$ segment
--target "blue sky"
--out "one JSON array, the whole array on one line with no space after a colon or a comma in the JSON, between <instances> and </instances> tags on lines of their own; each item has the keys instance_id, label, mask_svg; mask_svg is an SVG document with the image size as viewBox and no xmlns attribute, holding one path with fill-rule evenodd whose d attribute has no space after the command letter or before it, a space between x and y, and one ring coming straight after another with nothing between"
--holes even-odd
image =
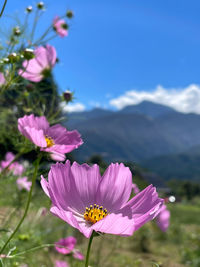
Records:
<instances>
[{"instance_id":1,"label":"blue sky","mask_svg":"<svg viewBox=\"0 0 200 267\"><path fill-rule=\"evenodd\" d=\"M128 92L138 92L141 100L141 93L148 93L157 94L158 85L161 85L165 93L169 92L172 103L173 97L172 90L183 92L190 90L193 83L196 87L192 92L193 100L198 96L200 101L200 51L200 0L170 0L166 1L154 0L104 0L98 1L86 0L62 1L45 0L47 10L42 20L41 29L49 24L54 16L63 14L69 8L74 11L75 17L71 23L71 29L68 37L64 39L58 38L50 43L56 47L60 61L54 70L55 76L62 92L68 88L75 91L76 101L83 104L88 108L97 105L104 107L111 107L120 108L119 106L111 104L113 100L122 97L128 97ZM30 4L35 5L35 1L22 0L18 1L8 0L5 14L11 14L18 9L23 14L24 7ZM136 99L129 103L137 103ZM183 100L179 99L179 106ZM200 109L199 104L196 109Z\"/></svg>"}]
</instances>

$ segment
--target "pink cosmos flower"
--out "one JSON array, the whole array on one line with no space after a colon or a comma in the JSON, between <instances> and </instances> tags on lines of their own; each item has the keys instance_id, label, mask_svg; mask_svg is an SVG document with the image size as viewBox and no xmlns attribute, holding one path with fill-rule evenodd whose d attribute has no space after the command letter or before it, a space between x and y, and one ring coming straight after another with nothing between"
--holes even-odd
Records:
<instances>
[{"instance_id":1,"label":"pink cosmos flower","mask_svg":"<svg viewBox=\"0 0 200 267\"><path fill-rule=\"evenodd\" d=\"M68 263L64 261L59 261L58 259L55 263L55 266L53 267L69 267Z\"/></svg>"},{"instance_id":2,"label":"pink cosmos flower","mask_svg":"<svg viewBox=\"0 0 200 267\"><path fill-rule=\"evenodd\" d=\"M18 128L21 133L32 142L37 146L41 148L40 150L51 153L52 160L56 160L61 161L65 160L65 153L68 153L75 149L79 147L83 142L78 131L74 130L75 131L67 131L64 127L59 124L50 127L46 117L42 116L41 117L37 117L32 114L28 116L26 115L22 118L18 118Z\"/></svg>"},{"instance_id":3,"label":"pink cosmos flower","mask_svg":"<svg viewBox=\"0 0 200 267\"><path fill-rule=\"evenodd\" d=\"M26 189L24 190L30 191L30 190L32 183L33 182L28 181L28 178L26 177L20 177L22 178L18 178L16 182L19 190Z\"/></svg>"},{"instance_id":4,"label":"pink cosmos flower","mask_svg":"<svg viewBox=\"0 0 200 267\"><path fill-rule=\"evenodd\" d=\"M58 34L59 36L64 37L68 35L68 32L66 26L67 26L65 21L62 19L61 19L57 16L56 16L53 21L53 26L55 30Z\"/></svg>"},{"instance_id":5,"label":"pink cosmos flower","mask_svg":"<svg viewBox=\"0 0 200 267\"><path fill-rule=\"evenodd\" d=\"M0 72L0 86L4 84L5 84L5 79L4 74Z\"/></svg>"},{"instance_id":6,"label":"pink cosmos flower","mask_svg":"<svg viewBox=\"0 0 200 267\"><path fill-rule=\"evenodd\" d=\"M74 250L73 253L73 257L79 260L83 260L84 258L83 254L78 250Z\"/></svg>"},{"instance_id":7,"label":"pink cosmos flower","mask_svg":"<svg viewBox=\"0 0 200 267\"><path fill-rule=\"evenodd\" d=\"M168 209L167 211L167 206L165 205L163 205L161 209L159 214L158 215L156 219L156 222L158 226L161 230L161 231L166 232L169 226L170 215L170 211Z\"/></svg>"},{"instance_id":8,"label":"pink cosmos flower","mask_svg":"<svg viewBox=\"0 0 200 267\"><path fill-rule=\"evenodd\" d=\"M73 251L77 241L73 236L69 236L69 237L62 239L61 239L57 242L55 243L55 247L56 250L60 253L65 255L69 254ZM60 245L58 246L56 246L56 245ZM61 247L62 246L64 247Z\"/></svg>"},{"instance_id":9,"label":"pink cosmos flower","mask_svg":"<svg viewBox=\"0 0 200 267\"><path fill-rule=\"evenodd\" d=\"M138 194L140 191L137 185L133 183L132 185L132 189L134 194Z\"/></svg>"},{"instance_id":10,"label":"pink cosmos flower","mask_svg":"<svg viewBox=\"0 0 200 267\"><path fill-rule=\"evenodd\" d=\"M48 177L48 183L42 176L41 184L44 191L50 198L52 202L51 213L60 218L75 228L76 228L88 238L90 237L93 231L124 236L129 236L144 224L157 216L164 201L158 198L155 188L151 185L129 200L132 188L132 176L130 170L121 163L111 164L107 169L102 178L97 164L90 166L86 164L80 165L75 161L71 167L69 160L64 164L59 163L52 165Z\"/></svg>"},{"instance_id":11,"label":"pink cosmos flower","mask_svg":"<svg viewBox=\"0 0 200 267\"><path fill-rule=\"evenodd\" d=\"M23 171L24 173L24 169L23 165L18 163L19 162L14 162L9 166L9 164L14 160L15 156L12 152L7 152L5 158L5 160L1 161L1 163L0 164L2 169L6 168L6 167L10 166L9 167L8 169L13 172L14 175L18 176L22 175Z\"/></svg>"},{"instance_id":12,"label":"pink cosmos flower","mask_svg":"<svg viewBox=\"0 0 200 267\"><path fill-rule=\"evenodd\" d=\"M20 69L19 71L19 75L28 80L34 82L40 82L43 78L47 76L56 62L56 51L54 47L49 45L46 45L46 47L41 46L41 47L36 48L34 52L35 56L33 59L29 60L25 60L23 63L24 70Z\"/></svg>"}]
</instances>

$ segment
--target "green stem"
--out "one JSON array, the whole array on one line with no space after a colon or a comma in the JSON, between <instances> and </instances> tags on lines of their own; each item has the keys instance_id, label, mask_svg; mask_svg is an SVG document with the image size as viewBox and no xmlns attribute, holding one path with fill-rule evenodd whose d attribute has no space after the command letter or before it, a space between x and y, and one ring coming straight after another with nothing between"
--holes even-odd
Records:
<instances>
[{"instance_id":1,"label":"green stem","mask_svg":"<svg viewBox=\"0 0 200 267\"><path fill-rule=\"evenodd\" d=\"M5 7L7 3L7 0L5 0L4 3L3 7L1 11L0 16L1 17L4 11Z\"/></svg>"},{"instance_id":2,"label":"green stem","mask_svg":"<svg viewBox=\"0 0 200 267\"><path fill-rule=\"evenodd\" d=\"M20 227L24 220L26 216L27 215L31 200L32 196L33 189L36 181L37 175L38 170L40 161L41 161L42 155L43 154L40 154L37 159L35 164L35 168L34 173L32 179L32 183L31 188L28 195L28 199L26 205L24 213L21 219L15 229L6 242L2 248L1 247L0 254L2 254L5 249Z\"/></svg>"},{"instance_id":3,"label":"green stem","mask_svg":"<svg viewBox=\"0 0 200 267\"><path fill-rule=\"evenodd\" d=\"M28 23L29 13L27 12L24 23L22 31L23 35L22 37L21 46L20 50L22 50L24 44L25 34Z\"/></svg>"},{"instance_id":4,"label":"green stem","mask_svg":"<svg viewBox=\"0 0 200 267\"><path fill-rule=\"evenodd\" d=\"M45 37L46 37L48 33L52 30L52 25L50 25L47 29L42 35L39 39L38 37L38 41L37 39L33 45L36 46L40 43L39 42L43 40L44 38Z\"/></svg>"},{"instance_id":5,"label":"green stem","mask_svg":"<svg viewBox=\"0 0 200 267\"><path fill-rule=\"evenodd\" d=\"M33 45L35 46L39 45L40 42L48 35L51 30L53 30L53 25L51 24L47 29L41 36L42 37L39 37L37 41L35 41ZM62 16L60 16L59 19L65 18L67 16L64 15ZM58 36L57 33L56 36Z\"/></svg>"},{"instance_id":6,"label":"green stem","mask_svg":"<svg viewBox=\"0 0 200 267\"><path fill-rule=\"evenodd\" d=\"M9 258L12 258L19 257L27 253L36 251L37 250L44 248L52 247L56 247L55 246L55 243L53 244L45 244L35 247L28 249L24 251L20 252L16 254L10 255L9 254ZM56 246L62 248L66 248L66 246L59 245L57 244ZM8 255L6 255L7 256L8 258Z\"/></svg>"},{"instance_id":7,"label":"green stem","mask_svg":"<svg viewBox=\"0 0 200 267\"><path fill-rule=\"evenodd\" d=\"M57 37L59 35L55 34L54 35L45 40L44 39L41 43L41 45L43 45L47 43L51 40Z\"/></svg>"},{"instance_id":8,"label":"green stem","mask_svg":"<svg viewBox=\"0 0 200 267\"><path fill-rule=\"evenodd\" d=\"M93 231L89 240L87 251L86 259L85 263L85 267L88 267L89 265L89 259L91 246L94 235L94 231Z\"/></svg>"},{"instance_id":9,"label":"green stem","mask_svg":"<svg viewBox=\"0 0 200 267\"><path fill-rule=\"evenodd\" d=\"M10 258L14 258L25 254L31 252L35 251L39 249L50 247L55 247L55 244L44 244L30 249L28 249L22 252L12 255L10 255ZM63 247L65 246L60 246Z\"/></svg>"},{"instance_id":10,"label":"green stem","mask_svg":"<svg viewBox=\"0 0 200 267\"><path fill-rule=\"evenodd\" d=\"M32 44L33 42L33 40L35 31L39 17L39 9L37 9L35 13L35 16L32 30L30 38L31 42Z\"/></svg>"},{"instance_id":11,"label":"green stem","mask_svg":"<svg viewBox=\"0 0 200 267\"><path fill-rule=\"evenodd\" d=\"M22 72L20 76L19 74L17 77L14 77L15 73L13 71L13 77L11 77L11 79L1 88L0 95L1 97L1 93L2 95L5 91L6 90L7 90L12 83L16 83L21 77L21 76L24 72L26 72L27 67L28 69L29 61L27 61L27 65L26 66Z\"/></svg>"}]
</instances>

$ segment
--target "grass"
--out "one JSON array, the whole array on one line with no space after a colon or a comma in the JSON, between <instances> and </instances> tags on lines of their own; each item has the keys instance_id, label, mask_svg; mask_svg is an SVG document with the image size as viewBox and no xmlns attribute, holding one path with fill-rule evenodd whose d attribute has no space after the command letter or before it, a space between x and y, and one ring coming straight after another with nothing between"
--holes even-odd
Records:
<instances>
[{"instance_id":1,"label":"grass","mask_svg":"<svg viewBox=\"0 0 200 267\"><path fill-rule=\"evenodd\" d=\"M155 223L151 222L144 226L131 237L121 237L109 235L102 235L95 238L92 245L90 266L107 267L111 266L116 267L146 267L150 266L171 267L176 267L187 266L196 267L200 266L200 207L197 203L182 203L168 204L171 214L171 222L170 227L167 233L162 233ZM76 230L67 225L67 224L49 213L50 202L39 187L37 186L28 216L25 221L20 230L11 243L8 250L13 249L13 254L19 253L44 244L53 244L61 238L72 235L78 239L77 247L85 256L88 241ZM16 188L14 178L0 180L0 231L1 237L0 244L2 245L18 221L22 213L27 194L26 192L19 192ZM3 267L12 266L19 266L26 263L30 267L40 266L45 267L53 267L56 259L65 260L73 267L84 266L84 263L69 256L64 256L57 253L53 247L41 248L33 252L28 252L11 260L5 259ZM46 215L40 215L42 207L46 207L48 211Z\"/></svg>"}]
</instances>

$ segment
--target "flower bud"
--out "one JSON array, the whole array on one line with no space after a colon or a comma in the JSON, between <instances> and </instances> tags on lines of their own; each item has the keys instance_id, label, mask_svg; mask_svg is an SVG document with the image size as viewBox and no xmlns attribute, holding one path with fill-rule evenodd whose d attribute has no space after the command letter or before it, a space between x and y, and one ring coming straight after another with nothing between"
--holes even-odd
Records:
<instances>
[{"instance_id":1,"label":"flower bud","mask_svg":"<svg viewBox=\"0 0 200 267\"><path fill-rule=\"evenodd\" d=\"M3 63L5 64L9 64L10 62L8 58L3 58Z\"/></svg>"},{"instance_id":2,"label":"flower bud","mask_svg":"<svg viewBox=\"0 0 200 267\"><path fill-rule=\"evenodd\" d=\"M13 33L15 36L19 36L21 33L20 28L17 26L13 28Z\"/></svg>"},{"instance_id":3,"label":"flower bud","mask_svg":"<svg viewBox=\"0 0 200 267\"><path fill-rule=\"evenodd\" d=\"M27 48L23 51L23 55L26 60L30 60L34 58L35 57L34 50L32 49Z\"/></svg>"},{"instance_id":4,"label":"flower bud","mask_svg":"<svg viewBox=\"0 0 200 267\"><path fill-rule=\"evenodd\" d=\"M10 54L9 53L8 58L10 63L16 63L19 59L20 58L19 55L18 55L14 52Z\"/></svg>"},{"instance_id":5,"label":"flower bud","mask_svg":"<svg viewBox=\"0 0 200 267\"><path fill-rule=\"evenodd\" d=\"M68 90L63 93L63 97L66 102L69 102L73 100L73 93L70 91Z\"/></svg>"},{"instance_id":6,"label":"flower bud","mask_svg":"<svg viewBox=\"0 0 200 267\"><path fill-rule=\"evenodd\" d=\"M26 9L27 14L28 13L31 13L33 10L32 6L28 6Z\"/></svg>"},{"instance_id":7,"label":"flower bud","mask_svg":"<svg viewBox=\"0 0 200 267\"><path fill-rule=\"evenodd\" d=\"M68 10L66 14L66 15L69 19L73 18L74 15L72 11L70 10Z\"/></svg>"},{"instance_id":8,"label":"flower bud","mask_svg":"<svg viewBox=\"0 0 200 267\"><path fill-rule=\"evenodd\" d=\"M69 28L69 25L65 23L63 25L62 23L62 28L66 30L70 29Z\"/></svg>"},{"instance_id":9,"label":"flower bud","mask_svg":"<svg viewBox=\"0 0 200 267\"><path fill-rule=\"evenodd\" d=\"M38 9L44 9L44 1L43 3L42 1L38 3L37 6Z\"/></svg>"}]
</instances>

